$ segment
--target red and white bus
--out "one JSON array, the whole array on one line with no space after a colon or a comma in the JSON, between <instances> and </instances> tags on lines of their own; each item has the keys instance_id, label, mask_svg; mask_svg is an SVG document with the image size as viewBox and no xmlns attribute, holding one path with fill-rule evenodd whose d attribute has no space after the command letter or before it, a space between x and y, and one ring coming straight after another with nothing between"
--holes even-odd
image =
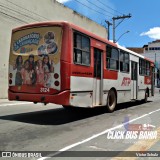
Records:
<instances>
[{"instance_id":1,"label":"red and white bus","mask_svg":"<svg viewBox=\"0 0 160 160\"><path fill-rule=\"evenodd\" d=\"M11 42L9 62L9 83L8 96L9 100L28 101L36 103L40 102L45 104L52 103L63 105L65 107L72 106L87 107L106 106L106 109L110 112L114 111L116 104L126 102L133 100L142 100L147 101L147 97L154 95L154 62L134 52L109 41L89 32L88 31L68 22L46 22L42 23L39 23L27 25L14 29L13 28Z\"/></svg>"}]
</instances>

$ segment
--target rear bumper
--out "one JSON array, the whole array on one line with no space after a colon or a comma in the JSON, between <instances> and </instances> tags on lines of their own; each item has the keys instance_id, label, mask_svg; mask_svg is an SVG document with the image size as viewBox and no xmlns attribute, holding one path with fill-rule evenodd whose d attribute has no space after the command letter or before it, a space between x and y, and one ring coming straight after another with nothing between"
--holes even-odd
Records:
<instances>
[{"instance_id":1,"label":"rear bumper","mask_svg":"<svg viewBox=\"0 0 160 160\"><path fill-rule=\"evenodd\" d=\"M59 93L52 95L35 94L19 93L15 93L9 90L8 91L8 99L12 101L13 100L21 101L25 101L39 103L39 102L42 103L53 103L63 105L69 105L70 92L69 90L63 91Z\"/></svg>"}]
</instances>

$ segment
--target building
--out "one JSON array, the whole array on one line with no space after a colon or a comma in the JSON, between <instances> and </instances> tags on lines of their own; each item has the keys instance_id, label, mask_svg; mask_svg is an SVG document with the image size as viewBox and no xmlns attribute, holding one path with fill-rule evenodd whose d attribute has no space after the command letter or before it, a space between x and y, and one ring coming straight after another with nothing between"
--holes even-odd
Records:
<instances>
[{"instance_id":1,"label":"building","mask_svg":"<svg viewBox=\"0 0 160 160\"><path fill-rule=\"evenodd\" d=\"M128 49L140 54L143 54L143 48L132 47L128 47Z\"/></svg>"},{"instance_id":2,"label":"building","mask_svg":"<svg viewBox=\"0 0 160 160\"><path fill-rule=\"evenodd\" d=\"M106 28L100 25L84 16L83 16L76 12L64 6L63 4L59 3L55 0L13 0L15 1L7 0L0 0L0 21L1 19L0 28L0 61L0 94L0 98L7 98L8 82L8 63L10 46L11 36L11 32L13 28L23 25L36 22L47 21L68 21L88 30L89 31L93 33L97 34L102 37L105 38L107 37L107 33Z\"/></svg>"},{"instance_id":3,"label":"building","mask_svg":"<svg viewBox=\"0 0 160 160\"><path fill-rule=\"evenodd\" d=\"M156 76L155 85L158 87L160 87L160 40L156 40L151 42L150 41L147 45L146 43L142 48L139 48L129 47L127 48L133 51L143 55L148 58L154 61L156 65L156 67L155 72L157 73Z\"/></svg>"}]
</instances>

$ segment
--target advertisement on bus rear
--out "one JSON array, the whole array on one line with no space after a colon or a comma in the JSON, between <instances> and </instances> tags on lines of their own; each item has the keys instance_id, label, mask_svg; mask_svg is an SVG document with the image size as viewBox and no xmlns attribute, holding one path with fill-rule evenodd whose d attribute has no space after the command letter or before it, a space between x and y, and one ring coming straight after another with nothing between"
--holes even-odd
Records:
<instances>
[{"instance_id":1,"label":"advertisement on bus rear","mask_svg":"<svg viewBox=\"0 0 160 160\"><path fill-rule=\"evenodd\" d=\"M54 26L52 27L46 27L34 28L26 29L15 32L12 36L10 53L9 66L9 83L10 89L17 92L46 93L52 93L56 90L60 90L60 58L62 38L62 28Z\"/></svg>"}]
</instances>

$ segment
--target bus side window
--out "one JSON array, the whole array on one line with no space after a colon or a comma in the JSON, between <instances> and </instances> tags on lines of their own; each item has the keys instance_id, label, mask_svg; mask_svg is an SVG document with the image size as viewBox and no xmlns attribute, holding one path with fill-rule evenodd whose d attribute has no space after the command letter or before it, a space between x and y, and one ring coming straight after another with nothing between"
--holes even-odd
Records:
<instances>
[{"instance_id":1,"label":"bus side window","mask_svg":"<svg viewBox=\"0 0 160 160\"><path fill-rule=\"evenodd\" d=\"M106 64L107 62L107 67L108 69L117 70L119 69L119 53L118 49L114 48L110 46L107 46L106 51L107 56L105 57L107 57Z\"/></svg>"},{"instance_id":2,"label":"bus side window","mask_svg":"<svg viewBox=\"0 0 160 160\"><path fill-rule=\"evenodd\" d=\"M82 63L88 65L90 65L90 58L88 53L87 52L83 52L82 57Z\"/></svg>"},{"instance_id":3,"label":"bus side window","mask_svg":"<svg viewBox=\"0 0 160 160\"><path fill-rule=\"evenodd\" d=\"M120 71L129 73L129 63L130 65L129 61L130 63L129 54L129 53L122 51L120 51Z\"/></svg>"},{"instance_id":4,"label":"bus side window","mask_svg":"<svg viewBox=\"0 0 160 160\"><path fill-rule=\"evenodd\" d=\"M139 59L139 74L143 76L150 76L150 62L146 60L142 59Z\"/></svg>"},{"instance_id":5,"label":"bus side window","mask_svg":"<svg viewBox=\"0 0 160 160\"><path fill-rule=\"evenodd\" d=\"M149 76L150 76L150 62L146 61L146 75Z\"/></svg>"},{"instance_id":6,"label":"bus side window","mask_svg":"<svg viewBox=\"0 0 160 160\"><path fill-rule=\"evenodd\" d=\"M90 41L89 37L82 35L79 33L74 32L74 63L88 66L90 65Z\"/></svg>"}]
</instances>

